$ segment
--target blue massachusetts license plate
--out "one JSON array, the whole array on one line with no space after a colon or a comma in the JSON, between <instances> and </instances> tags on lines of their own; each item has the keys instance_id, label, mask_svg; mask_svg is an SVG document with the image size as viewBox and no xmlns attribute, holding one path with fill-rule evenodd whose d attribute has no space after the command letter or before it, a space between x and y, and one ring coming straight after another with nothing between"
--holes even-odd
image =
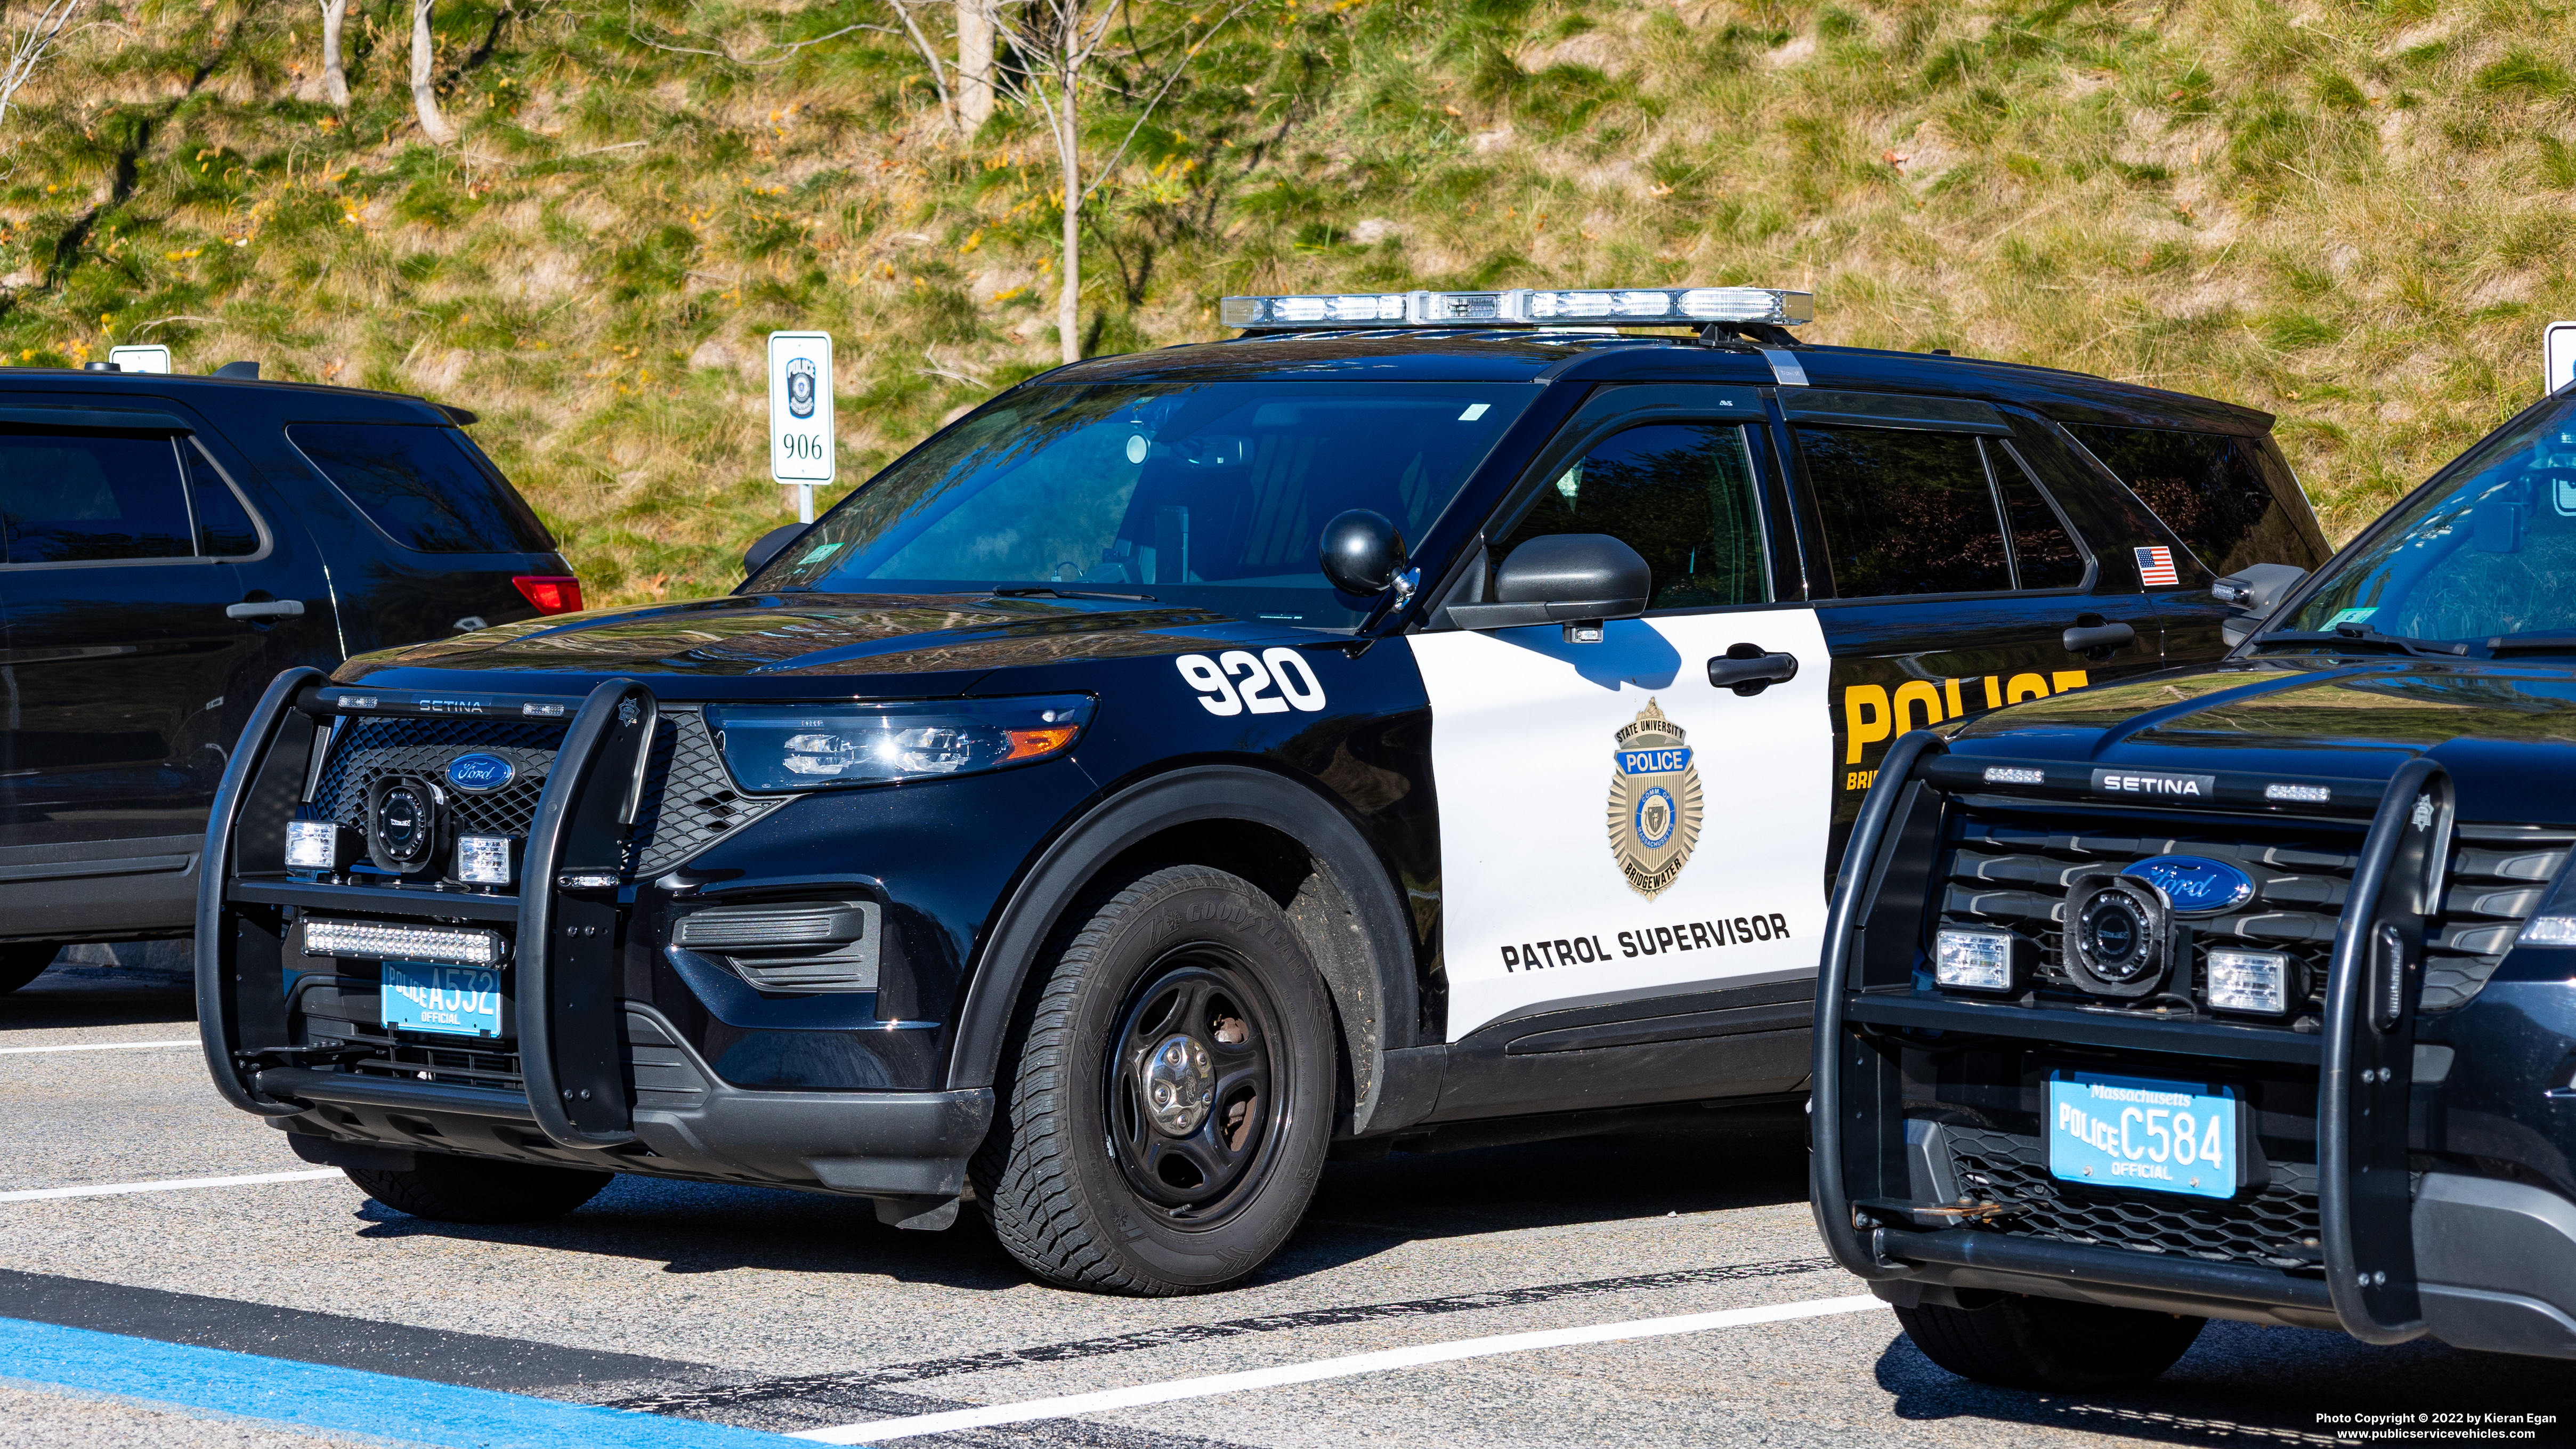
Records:
<instances>
[{"instance_id":1,"label":"blue massachusetts license plate","mask_svg":"<svg viewBox=\"0 0 2576 1449\"><path fill-rule=\"evenodd\" d=\"M381 1016L384 1026L465 1036L496 1037L503 1034L503 1003L501 974L497 969L451 965L387 961L382 964Z\"/></svg>"},{"instance_id":2,"label":"blue massachusetts license plate","mask_svg":"<svg viewBox=\"0 0 2576 1449\"><path fill-rule=\"evenodd\" d=\"M2240 1180L2239 1106L2232 1089L2087 1073L2057 1073L2049 1081L2047 1146L2050 1172L2057 1179L2095 1186L2139 1188L2219 1198L2232 1197Z\"/></svg>"}]
</instances>

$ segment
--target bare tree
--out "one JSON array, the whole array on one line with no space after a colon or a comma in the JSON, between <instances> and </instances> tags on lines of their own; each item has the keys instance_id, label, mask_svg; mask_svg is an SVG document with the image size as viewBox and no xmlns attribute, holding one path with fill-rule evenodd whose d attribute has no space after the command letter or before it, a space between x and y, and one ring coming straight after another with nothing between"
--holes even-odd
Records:
<instances>
[{"instance_id":1,"label":"bare tree","mask_svg":"<svg viewBox=\"0 0 2576 1449\"><path fill-rule=\"evenodd\" d=\"M1081 163L1081 114L1084 88L1103 85L1093 68L1120 12L1138 0L1005 0L996 10L996 27L1014 51L1022 72L1015 96L1038 111L1046 123L1057 154L1063 199L1060 287L1057 312L1061 358L1068 363L1079 360L1080 218L1082 204L1116 169L1151 114L1213 34L1245 10L1252 0L1239 0L1201 31L1185 26L1175 36L1179 58L1143 104L1120 147L1085 188Z\"/></svg>"},{"instance_id":2,"label":"bare tree","mask_svg":"<svg viewBox=\"0 0 2576 1449\"><path fill-rule=\"evenodd\" d=\"M425 135L435 144L448 144L456 138L456 132L439 110L432 79L435 56L431 24L433 0L413 0L413 22L411 68L411 85L417 118Z\"/></svg>"},{"instance_id":3,"label":"bare tree","mask_svg":"<svg viewBox=\"0 0 2576 1449\"><path fill-rule=\"evenodd\" d=\"M322 24L323 78L326 97L335 108L346 111L350 100L343 59L342 31L348 0L321 0Z\"/></svg>"},{"instance_id":4,"label":"bare tree","mask_svg":"<svg viewBox=\"0 0 2576 1449\"><path fill-rule=\"evenodd\" d=\"M24 25L13 29L8 36L5 63L0 63L0 121L4 121L7 109L20 89L29 82L53 52L56 40L83 0L42 0L42 9Z\"/></svg>"},{"instance_id":5,"label":"bare tree","mask_svg":"<svg viewBox=\"0 0 2576 1449\"><path fill-rule=\"evenodd\" d=\"M993 67L996 20L994 0L956 0L956 33L958 46L956 100L958 125L970 136L989 119L994 107Z\"/></svg>"}]
</instances>

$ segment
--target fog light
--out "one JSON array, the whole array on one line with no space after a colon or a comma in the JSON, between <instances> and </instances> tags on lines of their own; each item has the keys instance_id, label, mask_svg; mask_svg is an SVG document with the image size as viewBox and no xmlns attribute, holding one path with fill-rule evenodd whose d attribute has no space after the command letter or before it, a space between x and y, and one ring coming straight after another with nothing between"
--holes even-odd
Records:
<instances>
[{"instance_id":1,"label":"fog light","mask_svg":"<svg viewBox=\"0 0 2576 1449\"><path fill-rule=\"evenodd\" d=\"M2213 948L2205 959L2204 988L2207 1003L2212 1009L2278 1015L2288 1010L2291 958L2283 953Z\"/></svg>"},{"instance_id":2,"label":"fog light","mask_svg":"<svg viewBox=\"0 0 2576 1449\"><path fill-rule=\"evenodd\" d=\"M515 878L515 857L518 841L514 836L464 835L457 838L455 850L455 878L466 883L482 885L509 885Z\"/></svg>"},{"instance_id":3,"label":"fog light","mask_svg":"<svg viewBox=\"0 0 2576 1449\"><path fill-rule=\"evenodd\" d=\"M354 833L335 821L298 820L288 822L285 845L285 864L291 868L333 871L341 869L354 855Z\"/></svg>"},{"instance_id":4,"label":"fog light","mask_svg":"<svg viewBox=\"0 0 2576 1449\"><path fill-rule=\"evenodd\" d=\"M304 924L303 955L485 966L499 965L503 956L502 939L496 931L395 925L307 918Z\"/></svg>"},{"instance_id":5,"label":"fog light","mask_svg":"<svg viewBox=\"0 0 2576 1449\"><path fill-rule=\"evenodd\" d=\"M2015 937L2009 932L1992 929L1943 927L1936 934L1935 979L1942 987L1991 991L2009 991L2014 986L2013 955Z\"/></svg>"},{"instance_id":6,"label":"fog light","mask_svg":"<svg viewBox=\"0 0 2576 1449\"><path fill-rule=\"evenodd\" d=\"M2524 944L2559 945L2576 945L2576 916L2560 915L2534 916L2521 931L2519 939Z\"/></svg>"}]
</instances>

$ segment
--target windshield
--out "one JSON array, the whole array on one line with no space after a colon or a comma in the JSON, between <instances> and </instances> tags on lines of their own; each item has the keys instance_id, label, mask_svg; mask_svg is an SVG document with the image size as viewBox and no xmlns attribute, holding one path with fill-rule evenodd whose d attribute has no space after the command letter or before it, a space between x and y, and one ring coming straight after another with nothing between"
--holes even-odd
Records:
<instances>
[{"instance_id":1,"label":"windshield","mask_svg":"<svg viewBox=\"0 0 2576 1449\"><path fill-rule=\"evenodd\" d=\"M1147 598L1306 627L1355 628L1371 601L1335 592L1318 568L1323 527L1346 509L1368 508L1388 517L1413 545L1536 391L1527 384L1225 382L1194 385L1038 386L1008 395L862 486L745 586L756 591L919 593L1028 589Z\"/></svg>"},{"instance_id":2,"label":"windshield","mask_svg":"<svg viewBox=\"0 0 2576 1449\"><path fill-rule=\"evenodd\" d=\"M2576 635L2576 592L2566 582L2576 576L2576 392L2485 440L2463 457L2452 483L2419 500L2369 546L2348 556L2282 630L2325 632L2342 625L2361 625L2376 633L2420 640L2476 642L2518 635Z\"/></svg>"}]
</instances>

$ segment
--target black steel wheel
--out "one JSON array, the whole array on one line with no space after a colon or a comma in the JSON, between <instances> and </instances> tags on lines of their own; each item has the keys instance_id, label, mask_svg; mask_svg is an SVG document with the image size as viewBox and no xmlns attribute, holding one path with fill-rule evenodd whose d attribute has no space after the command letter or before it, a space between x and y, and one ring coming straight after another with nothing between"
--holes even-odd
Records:
<instances>
[{"instance_id":1,"label":"black steel wheel","mask_svg":"<svg viewBox=\"0 0 2576 1449\"><path fill-rule=\"evenodd\" d=\"M1149 1296L1209 1291L1242 1280L1277 1250L1302 1216L1323 1166L1338 1061L1325 988L1279 905L1246 880L1202 866L1159 869L1104 900L1066 936L1015 1029L1016 1056L1003 1078L995 1128L972 1164L978 1200L1005 1248L1040 1277L1063 1286Z\"/></svg>"},{"instance_id":2,"label":"black steel wheel","mask_svg":"<svg viewBox=\"0 0 2576 1449\"><path fill-rule=\"evenodd\" d=\"M1993 1302L1972 1309L1929 1304L1895 1310L1914 1345L1937 1365L1963 1377L2004 1387L2065 1392L2101 1392L2144 1384L2165 1372L2187 1352L2206 1323L2205 1319L2024 1295L2002 1294Z\"/></svg>"}]
</instances>

